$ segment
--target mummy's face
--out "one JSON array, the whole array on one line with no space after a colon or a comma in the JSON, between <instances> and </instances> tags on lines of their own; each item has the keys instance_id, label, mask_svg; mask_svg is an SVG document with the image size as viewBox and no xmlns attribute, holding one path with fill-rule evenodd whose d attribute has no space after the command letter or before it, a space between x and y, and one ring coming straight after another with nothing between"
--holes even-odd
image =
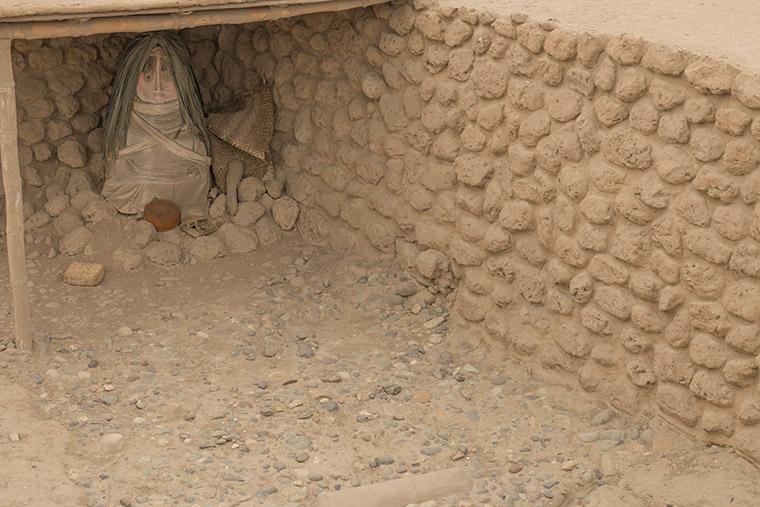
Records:
<instances>
[{"instance_id":1,"label":"mummy's face","mask_svg":"<svg viewBox=\"0 0 760 507\"><path fill-rule=\"evenodd\" d=\"M156 104L160 104L172 101L178 99L176 86L171 68L170 63L163 50L158 48L153 50L150 56L146 62L138 78L136 94L139 99L144 102Z\"/></svg>"}]
</instances>

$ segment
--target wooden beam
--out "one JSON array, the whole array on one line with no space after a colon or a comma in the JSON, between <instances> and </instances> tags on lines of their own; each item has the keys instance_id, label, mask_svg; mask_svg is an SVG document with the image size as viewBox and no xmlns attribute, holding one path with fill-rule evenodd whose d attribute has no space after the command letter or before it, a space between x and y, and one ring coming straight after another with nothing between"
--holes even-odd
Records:
<instances>
[{"instance_id":1,"label":"wooden beam","mask_svg":"<svg viewBox=\"0 0 760 507\"><path fill-rule=\"evenodd\" d=\"M106 33L140 32L164 30L177 30L202 26L226 24L242 24L266 21L321 12L331 12L364 7L387 2L389 0L328 0L322 2L281 6L269 6L234 8L227 8L185 13L174 11L161 14L144 15L114 12L111 17L100 17L84 20L80 19L47 21L0 22L0 39L31 39L69 37L75 37Z\"/></svg>"},{"instance_id":2,"label":"wooden beam","mask_svg":"<svg viewBox=\"0 0 760 507\"><path fill-rule=\"evenodd\" d=\"M5 192L6 212L6 237L14 317L15 339L17 348L21 350L31 350L32 346L31 320L25 259L24 226L22 191L22 181L19 168L18 155L17 121L15 91L11 54L11 39L0 39L0 163L2 167L2 178Z\"/></svg>"}]
</instances>

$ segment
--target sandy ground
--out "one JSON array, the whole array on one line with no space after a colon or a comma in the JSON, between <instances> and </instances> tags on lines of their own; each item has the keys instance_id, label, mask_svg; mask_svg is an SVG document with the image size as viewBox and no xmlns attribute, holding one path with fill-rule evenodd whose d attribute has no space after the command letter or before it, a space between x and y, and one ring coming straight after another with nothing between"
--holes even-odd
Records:
<instances>
[{"instance_id":1,"label":"sandy ground","mask_svg":"<svg viewBox=\"0 0 760 507\"><path fill-rule=\"evenodd\" d=\"M708 55L728 60L738 67L760 74L760 3L756 0L636 0L635 2L614 0L439 0L442 5L488 8L502 14L523 13L537 20L556 20L563 28L607 34L631 33L653 41L688 50L700 55Z\"/></svg>"},{"instance_id":2,"label":"sandy ground","mask_svg":"<svg viewBox=\"0 0 760 507\"><path fill-rule=\"evenodd\" d=\"M506 348L465 327L449 312L447 297L434 296L389 265L321 251L291 234L275 245L251 253L168 269L145 266L129 274L110 264L106 280L97 288L66 287L59 279L69 259L40 257L29 261L35 301L35 318L45 351L31 358L10 348L0 353L0 500L0 506L310 506L321 493L442 469L464 467L475 482L471 491L424 506L498 506L754 506L760 491L760 472L729 449L702 446L656 419L618 414L585 393L537 375L509 354ZM106 261L118 238L119 226L111 226L112 235L99 234L93 257ZM8 300L2 300L0 332L8 332ZM5 259L0 254L0 290L7 294Z\"/></svg>"}]
</instances>

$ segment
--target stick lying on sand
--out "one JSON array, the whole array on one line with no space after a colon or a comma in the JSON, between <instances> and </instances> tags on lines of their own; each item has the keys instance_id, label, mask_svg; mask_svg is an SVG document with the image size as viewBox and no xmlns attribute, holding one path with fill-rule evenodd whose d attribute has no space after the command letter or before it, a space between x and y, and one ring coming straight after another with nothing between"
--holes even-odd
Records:
<instances>
[{"instance_id":1,"label":"stick lying on sand","mask_svg":"<svg viewBox=\"0 0 760 507\"><path fill-rule=\"evenodd\" d=\"M464 468L457 468L432 472L340 491L321 494L317 499L316 507L403 507L412 503L420 503L442 497L466 492L472 488L472 482Z\"/></svg>"}]
</instances>

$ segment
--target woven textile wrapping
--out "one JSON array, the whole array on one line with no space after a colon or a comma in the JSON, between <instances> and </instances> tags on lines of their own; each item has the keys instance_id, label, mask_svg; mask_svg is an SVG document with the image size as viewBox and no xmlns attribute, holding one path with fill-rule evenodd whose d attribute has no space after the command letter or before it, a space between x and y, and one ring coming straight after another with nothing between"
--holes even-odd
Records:
<instances>
[{"instance_id":1,"label":"woven textile wrapping","mask_svg":"<svg viewBox=\"0 0 760 507\"><path fill-rule=\"evenodd\" d=\"M269 153L269 147L272 140L274 125L274 105L271 89L266 86L260 86L255 89L234 99L228 103L218 112L211 113L208 118L207 128L211 133L212 168L217 185L222 192L226 192L226 176L228 163L234 159L239 159L245 167L244 176L255 176L264 180L272 171L272 165Z\"/></svg>"},{"instance_id":2,"label":"woven textile wrapping","mask_svg":"<svg viewBox=\"0 0 760 507\"><path fill-rule=\"evenodd\" d=\"M265 180L272 179L273 175L273 166L268 153L266 153L264 158L257 158L243 151L233 147L212 134L211 139L212 161L212 170L216 184L222 193L226 193L226 178L227 168L230 161L236 159L240 160L244 166L244 176L254 176L260 179Z\"/></svg>"}]
</instances>

